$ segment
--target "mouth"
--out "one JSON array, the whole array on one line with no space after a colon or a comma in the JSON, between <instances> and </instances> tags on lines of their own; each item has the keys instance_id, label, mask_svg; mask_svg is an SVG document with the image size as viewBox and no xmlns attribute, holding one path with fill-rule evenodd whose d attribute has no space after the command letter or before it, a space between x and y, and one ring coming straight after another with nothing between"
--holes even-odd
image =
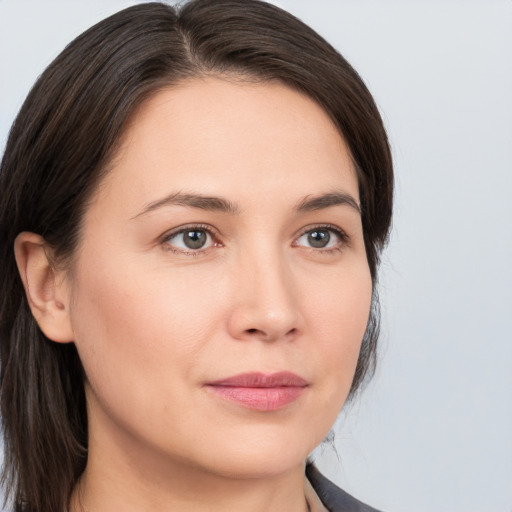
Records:
<instances>
[{"instance_id":1,"label":"mouth","mask_svg":"<svg viewBox=\"0 0 512 512\"><path fill-rule=\"evenodd\" d=\"M281 372L269 374L254 372L238 375L207 383L206 388L217 396L235 403L245 408L260 411L274 411L282 409L294 402L301 396L310 384L301 377L290 372Z\"/></svg>"}]
</instances>

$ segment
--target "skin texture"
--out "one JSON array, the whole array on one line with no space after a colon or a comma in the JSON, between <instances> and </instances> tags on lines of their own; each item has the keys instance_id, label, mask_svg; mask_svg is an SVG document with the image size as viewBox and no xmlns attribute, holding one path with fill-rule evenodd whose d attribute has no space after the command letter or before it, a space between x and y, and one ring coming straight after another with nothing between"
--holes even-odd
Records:
<instances>
[{"instance_id":1,"label":"skin texture","mask_svg":"<svg viewBox=\"0 0 512 512\"><path fill-rule=\"evenodd\" d=\"M346 203L298 211L298 204L321 194L344 193L359 203L357 178L348 148L325 112L312 100L280 84L232 81L210 78L192 80L159 93L143 104L131 121L110 171L98 189L83 219L82 238L71 269L58 271L50 266L42 239L27 232L17 238L16 256L34 315L46 335L57 342L75 342L86 372L90 439L88 466L72 501L72 508L96 511L306 510L303 490L304 460L326 435L341 409L349 391L369 313L371 285L358 209ZM290 371L305 379L308 385L295 401L275 411L255 411L214 394L206 383L252 371L267 373ZM221 211L204 204L155 204L176 193L224 198L233 211ZM184 227L210 231L205 247L188 249L178 231ZM312 247L308 234L320 227L331 236L327 248Z\"/></svg>"}]
</instances>

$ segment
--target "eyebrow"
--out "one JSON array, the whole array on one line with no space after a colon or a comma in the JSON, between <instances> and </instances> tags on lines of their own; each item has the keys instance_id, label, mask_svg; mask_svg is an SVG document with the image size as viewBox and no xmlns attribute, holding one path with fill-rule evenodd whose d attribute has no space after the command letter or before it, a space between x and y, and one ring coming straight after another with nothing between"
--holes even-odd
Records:
<instances>
[{"instance_id":1,"label":"eyebrow","mask_svg":"<svg viewBox=\"0 0 512 512\"><path fill-rule=\"evenodd\" d=\"M234 203L222 197L208 196L195 193L190 193L176 192L168 195L160 199L145 205L141 212L134 216L133 219L137 218L143 215L161 208L169 206L182 206L236 215L240 213L239 207ZM302 212L314 211L340 205L347 205L354 209L360 214L362 213L356 200L350 194L340 191L336 191L313 196L307 196L296 204L295 211Z\"/></svg>"},{"instance_id":2,"label":"eyebrow","mask_svg":"<svg viewBox=\"0 0 512 512\"><path fill-rule=\"evenodd\" d=\"M351 207L361 214L361 209L354 197L346 192L339 191L332 192L314 196L308 196L299 202L296 208L298 212L303 212L319 210L340 205L347 205Z\"/></svg>"},{"instance_id":3,"label":"eyebrow","mask_svg":"<svg viewBox=\"0 0 512 512\"><path fill-rule=\"evenodd\" d=\"M221 197L214 197L191 193L176 192L156 201L147 204L140 213L137 214L134 218L140 217L140 216L163 207L176 205L179 206L185 206L204 210L215 211L232 214L238 214L239 210L237 206L230 201Z\"/></svg>"}]
</instances>

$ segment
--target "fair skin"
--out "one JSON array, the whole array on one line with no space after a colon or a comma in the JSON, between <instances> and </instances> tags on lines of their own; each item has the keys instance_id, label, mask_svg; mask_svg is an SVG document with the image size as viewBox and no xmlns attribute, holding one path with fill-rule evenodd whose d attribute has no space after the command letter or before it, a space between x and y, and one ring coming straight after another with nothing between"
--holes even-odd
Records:
<instances>
[{"instance_id":1,"label":"fair skin","mask_svg":"<svg viewBox=\"0 0 512 512\"><path fill-rule=\"evenodd\" d=\"M372 285L364 248L356 174L348 148L326 113L312 100L280 84L231 81L211 78L195 79L159 92L139 108L123 137L121 147L84 216L82 237L70 269L52 268L43 239L32 233L20 233L16 242L16 256L32 311L45 335L56 342L75 342L85 370L90 435L88 465L72 500L72 510L109 511L306 511L307 507L303 492L305 459L329 431L348 395L369 313ZM291 372L304 382L296 394L282 396L280 390L255 393L231 399L211 383L249 372L265 373Z\"/></svg>"}]
</instances>

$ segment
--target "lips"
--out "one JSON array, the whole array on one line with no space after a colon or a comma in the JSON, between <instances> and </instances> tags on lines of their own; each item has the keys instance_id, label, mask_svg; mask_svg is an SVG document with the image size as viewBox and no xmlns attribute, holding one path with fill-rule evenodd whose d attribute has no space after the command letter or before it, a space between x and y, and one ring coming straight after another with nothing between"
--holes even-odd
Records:
<instances>
[{"instance_id":1,"label":"lips","mask_svg":"<svg viewBox=\"0 0 512 512\"><path fill-rule=\"evenodd\" d=\"M309 385L307 381L301 377L290 372L281 372L269 374L254 372L234 376L205 384L206 388L217 396L249 409L260 411L275 411L284 408L297 400L302 395Z\"/></svg>"}]
</instances>

